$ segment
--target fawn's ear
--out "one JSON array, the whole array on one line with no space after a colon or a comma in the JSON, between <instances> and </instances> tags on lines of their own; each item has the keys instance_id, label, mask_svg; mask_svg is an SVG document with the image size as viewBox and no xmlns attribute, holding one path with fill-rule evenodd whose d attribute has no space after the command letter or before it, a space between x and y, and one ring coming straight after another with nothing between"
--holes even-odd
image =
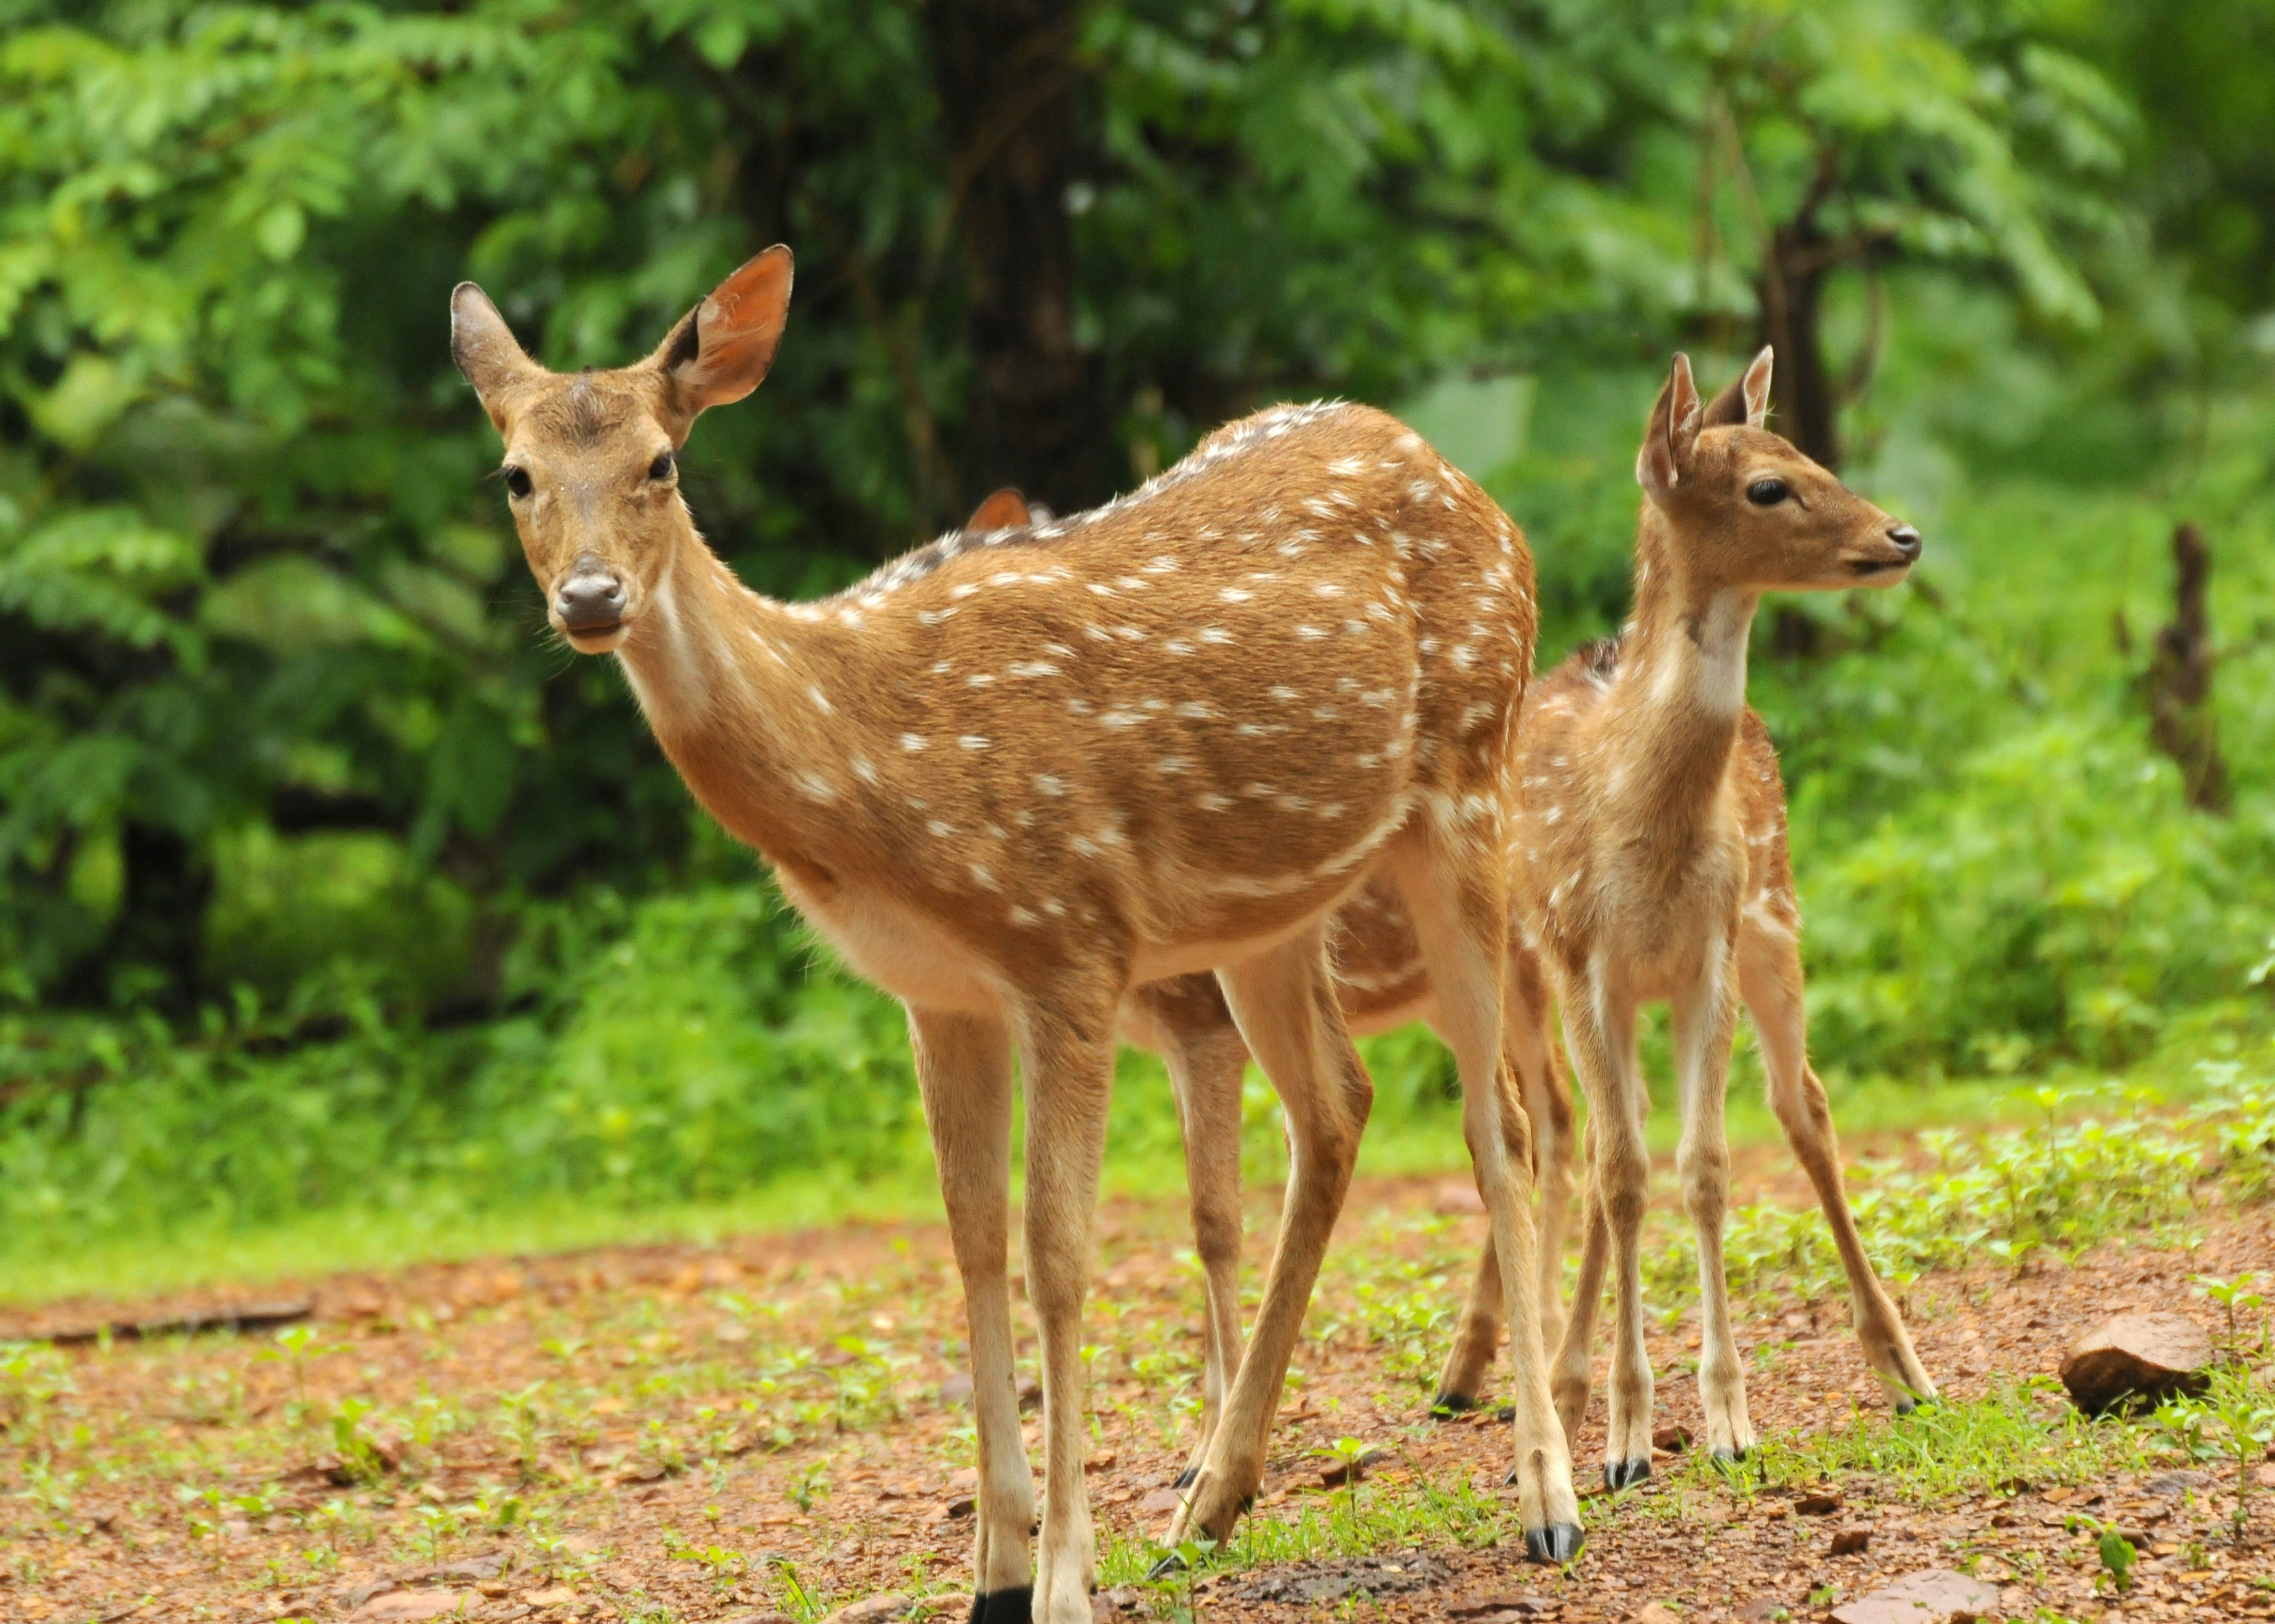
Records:
<instances>
[{"instance_id":1,"label":"fawn's ear","mask_svg":"<svg viewBox=\"0 0 2275 1624\"><path fill-rule=\"evenodd\" d=\"M675 327L651 359L663 372L683 419L682 429L704 410L740 400L757 388L769 370L786 322L793 281L793 257L788 247L777 244L744 262Z\"/></svg>"},{"instance_id":2,"label":"fawn's ear","mask_svg":"<svg viewBox=\"0 0 2275 1624\"><path fill-rule=\"evenodd\" d=\"M1689 465L1702 424L1702 411L1687 355L1676 353L1671 374L1655 404L1636 462L1636 479L1647 494L1662 502L1670 498Z\"/></svg>"},{"instance_id":3,"label":"fawn's ear","mask_svg":"<svg viewBox=\"0 0 2275 1624\"><path fill-rule=\"evenodd\" d=\"M1773 357L1772 346L1765 345L1738 380L1734 381L1705 407L1703 419L1704 427L1764 427L1767 418Z\"/></svg>"},{"instance_id":4,"label":"fawn's ear","mask_svg":"<svg viewBox=\"0 0 2275 1624\"><path fill-rule=\"evenodd\" d=\"M475 390L496 429L504 434L509 399L519 386L544 376L544 370L524 352L494 304L475 283L461 282L451 295L451 348L454 361Z\"/></svg>"},{"instance_id":5,"label":"fawn's ear","mask_svg":"<svg viewBox=\"0 0 2275 1624\"><path fill-rule=\"evenodd\" d=\"M982 533L1024 526L1031 523L1031 512L1022 493L1015 486L999 488L985 499L968 518L963 529L969 533Z\"/></svg>"}]
</instances>

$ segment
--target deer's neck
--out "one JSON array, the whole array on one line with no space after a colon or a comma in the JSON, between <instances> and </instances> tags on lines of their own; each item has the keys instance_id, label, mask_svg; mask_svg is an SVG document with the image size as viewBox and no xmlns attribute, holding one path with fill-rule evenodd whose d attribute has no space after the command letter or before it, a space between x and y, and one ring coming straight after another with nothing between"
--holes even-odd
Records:
<instances>
[{"instance_id":1,"label":"deer's neck","mask_svg":"<svg viewBox=\"0 0 2275 1624\"><path fill-rule=\"evenodd\" d=\"M1695 826L1710 816L1728 772L1745 706L1748 642L1759 594L1747 590L1696 583L1674 564L1660 514L1647 503L1639 547L1635 618L1622 649L1612 704L1619 717L1612 736L1619 741L1621 790L1651 812L1651 821L1663 827Z\"/></svg>"},{"instance_id":2,"label":"deer's neck","mask_svg":"<svg viewBox=\"0 0 2275 1624\"><path fill-rule=\"evenodd\" d=\"M618 652L625 673L657 740L700 804L731 833L785 869L827 873L831 789L805 764L844 759L855 751L843 734L848 720L826 699L824 672L841 655L822 624L742 586L690 527Z\"/></svg>"}]
</instances>

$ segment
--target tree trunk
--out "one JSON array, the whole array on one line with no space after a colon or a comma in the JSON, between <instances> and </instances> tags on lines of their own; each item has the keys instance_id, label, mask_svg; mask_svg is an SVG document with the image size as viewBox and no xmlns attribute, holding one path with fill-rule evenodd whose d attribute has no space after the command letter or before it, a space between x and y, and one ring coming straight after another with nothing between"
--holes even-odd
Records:
<instances>
[{"instance_id":1,"label":"tree trunk","mask_svg":"<svg viewBox=\"0 0 2275 1624\"><path fill-rule=\"evenodd\" d=\"M2226 767L2218 745L2211 686L2217 663L2208 613L2209 549L2197 525L2188 522L2175 528L2171 542L2175 567L2173 619L2157 632L2149 666L2142 680L2149 711L2151 738L2158 749L2176 762L2182 773L2185 797L2191 807L2225 816L2233 809Z\"/></svg>"},{"instance_id":2,"label":"tree trunk","mask_svg":"<svg viewBox=\"0 0 2275 1624\"><path fill-rule=\"evenodd\" d=\"M146 1002L177 1020L193 1012L200 989L205 924L215 880L209 858L185 835L169 827L130 820L120 828L123 891L120 910L102 946L72 970L63 993L66 1001L91 1005Z\"/></svg>"},{"instance_id":3,"label":"tree trunk","mask_svg":"<svg viewBox=\"0 0 2275 1624\"><path fill-rule=\"evenodd\" d=\"M1775 427L1803 452L1829 469L1837 469L1840 459L1836 388L1827 370L1820 330L1821 302L1825 282L1833 265L1811 204L1773 230L1757 286L1761 342L1774 346Z\"/></svg>"},{"instance_id":4,"label":"tree trunk","mask_svg":"<svg viewBox=\"0 0 2275 1624\"><path fill-rule=\"evenodd\" d=\"M1074 46L1079 6L1072 0L932 0L926 11L970 293L967 339L976 374L958 472L962 506L999 486L1013 485L1060 511L1092 505L1112 495L1118 475L1101 355L1078 348L1074 330L1077 273L1069 194L1089 165L1092 136Z\"/></svg>"}]
</instances>

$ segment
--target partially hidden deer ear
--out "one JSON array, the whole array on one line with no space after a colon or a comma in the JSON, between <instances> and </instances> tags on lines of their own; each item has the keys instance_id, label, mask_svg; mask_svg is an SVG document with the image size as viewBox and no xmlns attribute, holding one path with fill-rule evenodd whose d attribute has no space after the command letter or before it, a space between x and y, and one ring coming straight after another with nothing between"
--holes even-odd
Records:
<instances>
[{"instance_id":1,"label":"partially hidden deer ear","mask_svg":"<svg viewBox=\"0 0 2275 1624\"><path fill-rule=\"evenodd\" d=\"M1636 462L1636 479L1646 493L1661 501L1672 495L1689 465L1703 422L1703 413L1687 354L1676 353L1670 375L1656 402Z\"/></svg>"},{"instance_id":2,"label":"partially hidden deer ear","mask_svg":"<svg viewBox=\"0 0 2275 1624\"><path fill-rule=\"evenodd\" d=\"M788 247L777 245L752 258L729 276L672 329L651 359L666 374L684 418L689 421L704 410L740 400L755 389L769 371L786 321L793 280L793 257Z\"/></svg>"},{"instance_id":3,"label":"partially hidden deer ear","mask_svg":"<svg viewBox=\"0 0 2275 1624\"><path fill-rule=\"evenodd\" d=\"M1739 378L1723 389L1705 409L1703 420L1705 427L1727 427L1745 426L1761 429L1766 424L1773 359L1772 348L1765 344Z\"/></svg>"},{"instance_id":4,"label":"partially hidden deer ear","mask_svg":"<svg viewBox=\"0 0 2275 1624\"><path fill-rule=\"evenodd\" d=\"M993 493L980 503L966 521L964 529L969 533L983 533L1024 526L1031 523L1031 512L1023 494L1015 487L1004 487Z\"/></svg>"},{"instance_id":5,"label":"partially hidden deer ear","mask_svg":"<svg viewBox=\"0 0 2275 1624\"><path fill-rule=\"evenodd\" d=\"M463 281L454 289L451 298L451 347L454 361L474 389L494 426L503 434L510 399L518 387L544 375L544 369L525 353L494 304L476 283Z\"/></svg>"}]
</instances>

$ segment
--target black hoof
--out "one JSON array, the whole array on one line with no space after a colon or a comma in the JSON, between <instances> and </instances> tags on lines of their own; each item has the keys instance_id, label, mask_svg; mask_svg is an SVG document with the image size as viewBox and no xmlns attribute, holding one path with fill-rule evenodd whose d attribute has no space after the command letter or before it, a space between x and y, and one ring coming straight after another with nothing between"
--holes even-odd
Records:
<instances>
[{"instance_id":1,"label":"black hoof","mask_svg":"<svg viewBox=\"0 0 2275 1624\"><path fill-rule=\"evenodd\" d=\"M1748 1450L1718 1447L1711 1452L1711 1460L1715 1466L1726 1471L1733 1471L1748 1458Z\"/></svg>"},{"instance_id":2,"label":"black hoof","mask_svg":"<svg viewBox=\"0 0 2275 1624\"><path fill-rule=\"evenodd\" d=\"M1473 1411L1478 1408L1477 1400L1471 1396L1455 1393L1442 1393L1432 1401L1429 1412L1433 1418L1446 1418Z\"/></svg>"},{"instance_id":3,"label":"black hoof","mask_svg":"<svg viewBox=\"0 0 2275 1624\"><path fill-rule=\"evenodd\" d=\"M1148 1571L1148 1581L1156 1582L1169 1578L1185 1570L1186 1564L1183 1557L1172 1551L1159 1559Z\"/></svg>"},{"instance_id":4,"label":"black hoof","mask_svg":"<svg viewBox=\"0 0 2275 1624\"><path fill-rule=\"evenodd\" d=\"M1579 1556L1583 1542L1583 1530L1577 1523L1555 1523L1543 1529L1525 1530L1526 1560L1537 1563L1559 1566L1568 1565Z\"/></svg>"},{"instance_id":5,"label":"black hoof","mask_svg":"<svg viewBox=\"0 0 2275 1624\"><path fill-rule=\"evenodd\" d=\"M1032 1624L1032 1586L1022 1586L994 1592L975 1595L971 1613L971 1624Z\"/></svg>"},{"instance_id":6,"label":"black hoof","mask_svg":"<svg viewBox=\"0 0 2275 1624\"><path fill-rule=\"evenodd\" d=\"M1939 1401L1933 1396L1907 1396L1896 1400L1895 1413L1899 1418L1908 1417L1919 1409L1934 1408Z\"/></svg>"},{"instance_id":7,"label":"black hoof","mask_svg":"<svg viewBox=\"0 0 2275 1624\"><path fill-rule=\"evenodd\" d=\"M1607 1487L1614 1492L1639 1485L1649 1480L1651 1475L1651 1462L1647 1456L1620 1462L1606 1462L1604 1468L1604 1477Z\"/></svg>"},{"instance_id":8,"label":"black hoof","mask_svg":"<svg viewBox=\"0 0 2275 1624\"><path fill-rule=\"evenodd\" d=\"M1199 1469L1196 1467L1189 1467L1178 1475L1174 1484L1175 1487L1181 1490L1190 1487L1197 1479Z\"/></svg>"},{"instance_id":9,"label":"black hoof","mask_svg":"<svg viewBox=\"0 0 2275 1624\"><path fill-rule=\"evenodd\" d=\"M1513 1422L1515 1417L1515 1405L1500 1406L1495 1412L1496 1419L1501 1422Z\"/></svg>"}]
</instances>

